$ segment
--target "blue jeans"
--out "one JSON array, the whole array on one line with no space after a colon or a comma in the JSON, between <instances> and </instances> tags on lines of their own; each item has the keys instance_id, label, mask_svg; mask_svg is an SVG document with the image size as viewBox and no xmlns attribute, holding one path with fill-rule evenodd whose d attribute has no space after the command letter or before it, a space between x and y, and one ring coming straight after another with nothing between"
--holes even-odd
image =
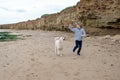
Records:
<instances>
[{"instance_id":1,"label":"blue jeans","mask_svg":"<svg viewBox=\"0 0 120 80\"><path fill-rule=\"evenodd\" d=\"M80 53L82 46L82 41L75 40L75 48L74 46L73 51L74 53L77 48L78 48L77 54L80 55Z\"/></svg>"}]
</instances>

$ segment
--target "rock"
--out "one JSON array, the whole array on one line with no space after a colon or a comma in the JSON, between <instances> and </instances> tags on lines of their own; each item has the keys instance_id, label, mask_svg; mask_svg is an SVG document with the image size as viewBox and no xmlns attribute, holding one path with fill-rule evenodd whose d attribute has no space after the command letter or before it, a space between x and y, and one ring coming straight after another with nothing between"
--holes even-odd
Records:
<instances>
[{"instance_id":1,"label":"rock","mask_svg":"<svg viewBox=\"0 0 120 80\"><path fill-rule=\"evenodd\" d=\"M110 39L112 37L109 35L107 35L102 38L106 39Z\"/></svg>"},{"instance_id":2,"label":"rock","mask_svg":"<svg viewBox=\"0 0 120 80\"><path fill-rule=\"evenodd\" d=\"M116 35L111 38L114 40L120 40L120 35Z\"/></svg>"},{"instance_id":3,"label":"rock","mask_svg":"<svg viewBox=\"0 0 120 80\"><path fill-rule=\"evenodd\" d=\"M91 26L95 27L93 26L99 27L114 28L120 28L120 0L79 0L81 1L77 4L76 8L77 6L77 14L78 12L77 16L79 16L79 19L83 20L86 24L87 26Z\"/></svg>"},{"instance_id":4,"label":"rock","mask_svg":"<svg viewBox=\"0 0 120 80\"><path fill-rule=\"evenodd\" d=\"M116 42L116 40L112 39L112 42Z\"/></svg>"}]
</instances>

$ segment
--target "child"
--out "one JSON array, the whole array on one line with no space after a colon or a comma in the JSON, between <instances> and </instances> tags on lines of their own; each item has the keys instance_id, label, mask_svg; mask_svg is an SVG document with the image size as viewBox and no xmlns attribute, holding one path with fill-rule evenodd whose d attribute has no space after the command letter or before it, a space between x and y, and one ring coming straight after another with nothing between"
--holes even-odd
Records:
<instances>
[{"instance_id":1,"label":"child","mask_svg":"<svg viewBox=\"0 0 120 80\"><path fill-rule=\"evenodd\" d=\"M80 53L82 46L82 39L85 35L86 37L86 33L84 29L83 28L82 24L80 23L74 23L76 24L76 28L73 28L73 27L70 23L68 28L75 33L75 48L74 46L73 51L74 53L77 48L78 48L77 55L81 56L80 55Z\"/></svg>"}]
</instances>

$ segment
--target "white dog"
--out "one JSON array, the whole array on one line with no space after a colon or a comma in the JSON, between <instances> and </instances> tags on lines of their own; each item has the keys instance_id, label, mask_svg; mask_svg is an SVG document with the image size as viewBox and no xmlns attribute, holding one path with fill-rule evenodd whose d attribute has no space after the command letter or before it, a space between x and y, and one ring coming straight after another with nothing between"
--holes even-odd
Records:
<instances>
[{"instance_id":1,"label":"white dog","mask_svg":"<svg viewBox=\"0 0 120 80\"><path fill-rule=\"evenodd\" d=\"M63 49L63 40L66 38L62 37L55 37L55 54L61 56L62 56L61 50L62 52Z\"/></svg>"}]
</instances>

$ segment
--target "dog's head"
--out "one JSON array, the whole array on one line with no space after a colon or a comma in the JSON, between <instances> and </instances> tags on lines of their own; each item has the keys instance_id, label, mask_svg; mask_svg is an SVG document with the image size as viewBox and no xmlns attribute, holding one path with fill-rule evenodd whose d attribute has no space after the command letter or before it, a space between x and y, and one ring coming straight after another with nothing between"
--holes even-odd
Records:
<instances>
[{"instance_id":1,"label":"dog's head","mask_svg":"<svg viewBox=\"0 0 120 80\"><path fill-rule=\"evenodd\" d=\"M65 37L60 37L61 40L65 40Z\"/></svg>"},{"instance_id":2,"label":"dog's head","mask_svg":"<svg viewBox=\"0 0 120 80\"><path fill-rule=\"evenodd\" d=\"M63 40L61 41L65 40L65 37L55 37L55 40Z\"/></svg>"}]
</instances>

